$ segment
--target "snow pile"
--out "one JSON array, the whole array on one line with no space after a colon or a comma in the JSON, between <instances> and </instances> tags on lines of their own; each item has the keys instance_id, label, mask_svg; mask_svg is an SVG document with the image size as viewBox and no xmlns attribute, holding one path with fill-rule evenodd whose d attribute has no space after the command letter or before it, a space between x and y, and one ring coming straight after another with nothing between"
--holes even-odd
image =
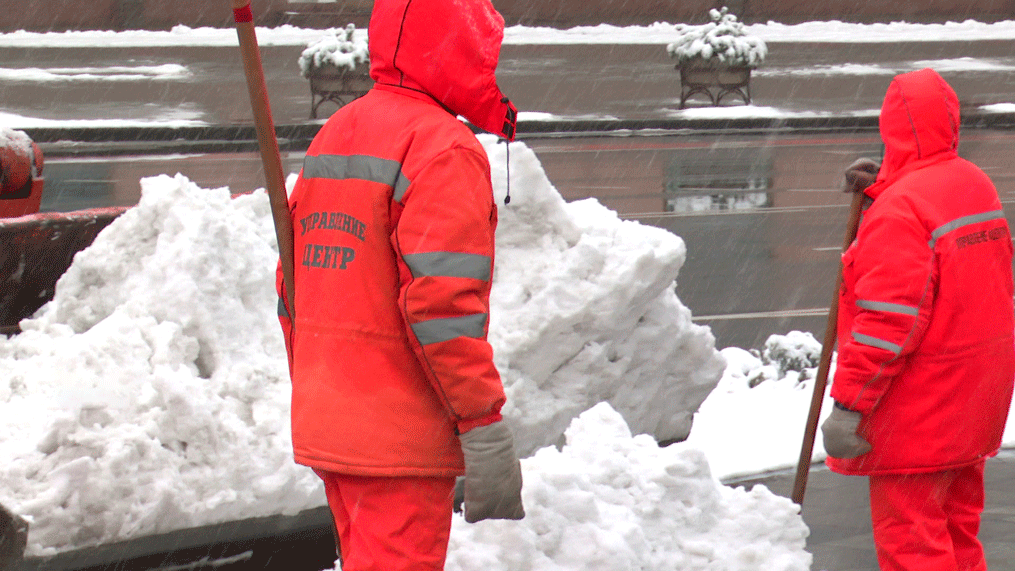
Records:
<instances>
[{"instance_id":1,"label":"snow pile","mask_svg":"<svg viewBox=\"0 0 1015 571\"><path fill-rule=\"evenodd\" d=\"M696 61L743 65L753 69L761 65L767 53L767 45L758 37L747 34L742 23L737 20L736 16L723 7L721 11L713 9L709 12L712 21L701 26L677 25L676 30L680 36L678 40L668 45L667 50L671 57L676 58L680 64Z\"/></svg>"},{"instance_id":2,"label":"snow pile","mask_svg":"<svg viewBox=\"0 0 1015 571\"><path fill-rule=\"evenodd\" d=\"M0 342L0 368L6 372L0 391L0 479L4 484L0 501L31 519L30 556L258 514L293 513L324 501L315 475L293 463L288 428L288 374L272 305L274 295L270 272L276 261L268 204L263 193L230 199L229 189L203 190L179 175L141 180L143 192L139 205L123 214L80 253L58 283L56 297L31 319L22 321L23 334Z\"/></svg>"},{"instance_id":3,"label":"snow pile","mask_svg":"<svg viewBox=\"0 0 1015 571\"><path fill-rule=\"evenodd\" d=\"M448 571L588 571L626 569L650 571L736 570L799 571L810 569L811 556L803 550L809 533L796 505L758 485L750 491L721 486L710 474L708 464L700 451L680 443L661 448L650 436L633 436L621 416L605 402L578 416L566 431L567 443L561 450L548 446L522 462L526 518L519 522L488 521L469 526L460 516L454 519L447 566Z\"/></svg>"},{"instance_id":4,"label":"snow pile","mask_svg":"<svg viewBox=\"0 0 1015 571\"><path fill-rule=\"evenodd\" d=\"M289 381L273 290L276 253L268 202L263 191L232 199L230 188L201 189L183 176L142 179L142 201L108 226L61 277L54 299L22 324L23 333L0 341L0 434L0 502L31 519L30 556L206 524L274 514L290 514L325 503L316 475L292 462L289 426ZM592 200L567 205L548 181L532 151L517 142L512 149L512 204L501 209L490 335L509 395L508 418L526 455L546 443L556 443L572 418L600 401L611 401L637 431L676 436L688 431L691 415L718 380L724 364L707 329L690 324L690 314L674 295L673 281L684 258L683 241L665 232L624 221ZM504 147L485 137L499 195L504 194Z\"/></svg>"},{"instance_id":5,"label":"snow pile","mask_svg":"<svg viewBox=\"0 0 1015 571\"><path fill-rule=\"evenodd\" d=\"M355 70L357 66L369 64L368 44L365 40L355 38L356 29L354 24L350 23L343 30L331 29L325 35L309 45L301 54L297 60L303 77L309 77L311 70L329 65L333 66L339 69Z\"/></svg>"},{"instance_id":6,"label":"snow pile","mask_svg":"<svg viewBox=\"0 0 1015 571\"><path fill-rule=\"evenodd\" d=\"M724 348L721 352L728 364L722 379L694 416L694 424L686 443L703 451L716 478L726 481L770 471L795 468L798 462L814 389L822 346L809 332L791 331L784 335L770 335L762 351L737 348ZM818 425L833 411L832 399L828 396L835 373L835 353L833 352ZM1002 440L1002 447L1015 447L1015 405L1012 406ZM818 429L812 451L812 462L823 461L827 455Z\"/></svg>"},{"instance_id":7,"label":"snow pile","mask_svg":"<svg viewBox=\"0 0 1015 571\"><path fill-rule=\"evenodd\" d=\"M692 323L690 310L677 299L674 282L687 254L683 240L664 230L618 219L618 215L592 199L566 203L548 180L532 150L519 142L511 145L512 203L501 209L489 336L508 396L504 413L516 428L516 450L524 457L540 447L555 443L573 417L601 401L607 401L624 416L634 432L651 434L661 441L686 438L693 414L715 385L725 365L715 349L710 329ZM495 194L501 204L506 193L506 151L491 134L481 136L491 160Z\"/></svg>"},{"instance_id":8,"label":"snow pile","mask_svg":"<svg viewBox=\"0 0 1015 571\"><path fill-rule=\"evenodd\" d=\"M726 348L721 351L728 364L720 383L701 406L697 414L687 443L704 451L714 475L723 480L766 471L793 467L798 463L822 345L808 332L791 331L786 335L770 335L763 351ZM832 410L832 400L827 396L834 374L834 354L822 407L822 420ZM813 461L823 460L826 454L818 432L812 453Z\"/></svg>"}]
</instances>

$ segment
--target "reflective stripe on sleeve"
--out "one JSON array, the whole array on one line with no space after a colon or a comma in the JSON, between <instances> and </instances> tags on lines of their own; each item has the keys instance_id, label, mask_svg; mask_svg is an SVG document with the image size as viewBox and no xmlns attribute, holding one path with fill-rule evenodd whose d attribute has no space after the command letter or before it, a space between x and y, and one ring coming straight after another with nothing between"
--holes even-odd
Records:
<instances>
[{"instance_id":1,"label":"reflective stripe on sleeve","mask_svg":"<svg viewBox=\"0 0 1015 571\"><path fill-rule=\"evenodd\" d=\"M404 255L403 259L411 270L413 277L453 277L470 278L489 282L491 260L489 256L473 254L439 251Z\"/></svg>"},{"instance_id":2,"label":"reflective stripe on sleeve","mask_svg":"<svg viewBox=\"0 0 1015 571\"><path fill-rule=\"evenodd\" d=\"M461 337L466 337L479 339L483 338L488 317L488 314L483 313L454 318L434 319L412 324L411 328L419 341L424 346Z\"/></svg>"},{"instance_id":3,"label":"reflective stripe on sleeve","mask_svg":"<svg viewBox=\"0 0 1015 571\"><path fill-rule=\"evenodd\" d=\"M865 300L856 300L856 306L868 310L885 312L916 316L918 315L918 308L894 303Z\"/></svg>"},{"instance_id":4,"label":"reflective stripe on sleeve","mask_svg":"<svg viewBox=\"0 0 1015 571\"><path fill-rule=\"evenodd\" d=\"M855 341L862 344L887 350L896 355L900 355L902 347L901 346L879 338L855 332L852 332L852 336Z\"/></svg>"},{"instance_id":5,"label":"reflective stripe on sleeve","mask_svg":"<svg viewBox=\"0 0 1015 571\"><path fill-rule=\"evenodd\" d=\"M988 212L961 217L945 224L939 227L932 232L931 239L928 243L929 247L933 249L938 239L945 234L961 227L986 221L1005 218L1003 210L997 210Z\"/></svg>"},{"instance_id":6,"label":"reflective stripe on sleeve","mask_svg":"<svg viewBox=\"0 0 1015 571\"><path fill-rule=\"evenodd\" d=\"M365 155L343 155L324 154L316 156L305 156L303 170L303 178L322 178L334 180L348 180L353 179L380 183L389 186L393 189L393 197L394 201L400 201L411 182L401 170L401 164L396 161Z\"/></svg>"},{"instance_id":7,"label":"reflective stripe on sleeve","mask_svg":"<svg viewBox=\"0 0 1015 571\"><path fill-rule=\"evenodd\" d=\"M279 296L277 307L277 315L280 317L290 318L289 314L285 306L284 300Z\"/></svg>"}]
</instances>

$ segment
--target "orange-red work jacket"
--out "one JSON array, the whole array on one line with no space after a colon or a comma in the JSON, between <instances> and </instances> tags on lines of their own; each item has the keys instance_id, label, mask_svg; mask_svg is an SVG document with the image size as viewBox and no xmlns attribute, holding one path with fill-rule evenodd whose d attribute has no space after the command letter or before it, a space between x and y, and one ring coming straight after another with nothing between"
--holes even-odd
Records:
<instances>
[{"instance_id":1,"label":"orange-red work jacket","mask_svg":"<svg viewBox=\"0 0 1015 571\"><path fill-rule=\"evenodd\" d=\"M890 85L879 117L886 154L876 182L865 192L873 201L864 213L856 239L843 255L843 281L839 306L837 367L830 394L837 402L864 415L858 432L873 445L871 453L849 460L829 458L827 464L837 472L851 474L930 472L969 465L998 451L1015 383L1015 350L1013 308L1012 239L997 192L988 177L973 164L957 156L960 110L955 92L936 72L927 69L898 76Z\"/></svg>"},{"instance_id":2,"label":"orange-red work jacket","mask_svg":"<svg viewBox=\"0 0 1015 571\"><path fill-rule=\"evenodd\" d=\"M376 84L367 95L341 108L327 122L312 142L290 199L295 248L295 324L290 323L288 307L280 303L280 317L287 339L292 379L292 434L295 459L301 464L338 473L374 476L457 476L465 470L457 434L499 419L505 395L487 338L497 216L486 153L470 129L455 117L457 113L512 139L515 112L493 80L504 22L487 1L470 2L447 14L437 9L449 4L432 0L377 0L370 23L371 74Z\"/></svg>"}]
</instances>

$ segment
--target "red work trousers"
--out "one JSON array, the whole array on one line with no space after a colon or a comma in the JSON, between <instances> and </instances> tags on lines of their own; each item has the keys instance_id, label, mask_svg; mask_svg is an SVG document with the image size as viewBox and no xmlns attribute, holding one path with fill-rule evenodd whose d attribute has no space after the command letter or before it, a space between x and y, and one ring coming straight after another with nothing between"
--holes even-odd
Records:
<instances>
[{"instance_id":1,"label":"red work trousers","mask_svg":"<svg viewBox=\"0 0 1015 571\"><path fill-rule=\"evenodd\" d=\"M898 475L870 475L870 494L873 531L879 564L882 571L986 571L987 567L982 546L977 537L984 504L984 460L973 465L958 469L920 474Z\"/></svg>"},{"instance_id":2,"label":"red work trousers","mask_svg":"<svg viewBox=\"0 0 1015 571\"><path fill-rule=\"evenodd\" d=\"M324 482L326 495L335 523L343 571L443 571L450 534L455 478L428 477L368 477L347 475L315 470Z\"/></svg>"}]
</instances>

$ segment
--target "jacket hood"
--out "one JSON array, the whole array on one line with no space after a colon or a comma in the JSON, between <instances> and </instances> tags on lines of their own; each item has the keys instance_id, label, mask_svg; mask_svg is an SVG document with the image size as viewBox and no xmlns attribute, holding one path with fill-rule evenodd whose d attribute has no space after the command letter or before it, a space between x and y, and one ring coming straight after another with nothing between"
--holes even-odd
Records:
<instances>
[{"instance_id":1,"label":"jacket hood","mask_svg":"<svg viewBox=\"0 0 1015 571\"><path fill-rule=\"evenodd\" d=\"M498 87L495 76L504 30L504 21L489 0L375 0L369 26L369 47L372 77L376 83L397 86L426 93L452 112L465 118L477 127L510 140L514 139L517 114L516 109Z\"/></svg>"},{"instance_id":2,"label":"jacket hood","mask_svg":"<svg viewBox=\"0 0 1015 571\"><path fill-rule=\"evenodd\" d=\"M881 110L879 120L880 133L885 146L885 153L877 182L893 180L916 165L944 153L941 157L956 155L959 141L960 112L958 98L949 84L934 70L927 68L896 76L889 86Z\"/></svg>"}]
</instances>

